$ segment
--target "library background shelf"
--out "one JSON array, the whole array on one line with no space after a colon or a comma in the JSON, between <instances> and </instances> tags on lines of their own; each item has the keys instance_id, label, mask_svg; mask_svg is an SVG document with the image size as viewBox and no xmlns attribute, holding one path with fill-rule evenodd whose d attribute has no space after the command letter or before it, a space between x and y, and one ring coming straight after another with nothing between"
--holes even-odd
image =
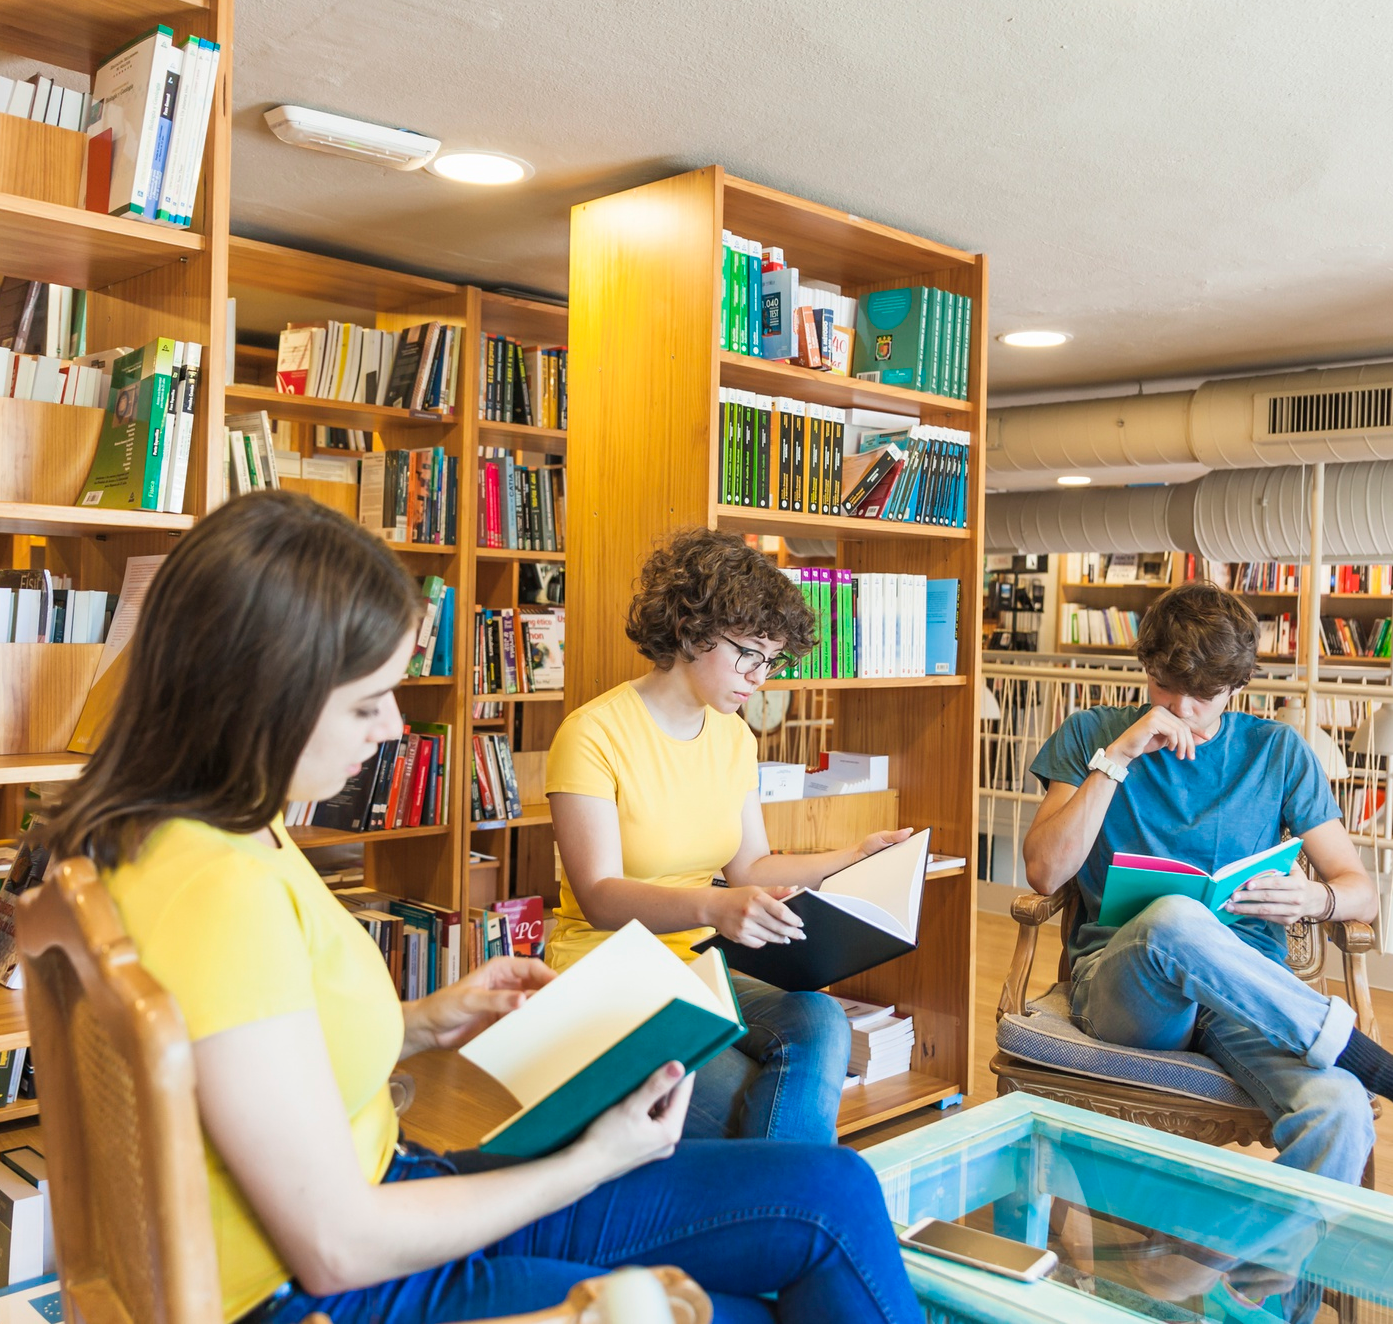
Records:
<instances>
[{"instance_id":1,"label":"library background shelf","mask_svg":"<svg viewBox=\"0 0 1393 1324\"><path fill-rule=\"evenodd\" d=\"M904 681L774 682L777 688L826 688L835 748L889 754L891 785L899 787L899 823L933 828L935 849L968 860L927 887L918 950L840 986L837 993L895 1006L914 1017L917 1044L909 1075L846 1091L839 1128L845 1134L953 1097L972 1081L972 982L975 958L975 872L984 474L987 259L744 181L712 166L577 206L572 210L571 293L570 588L573 598L565 667L568 710L641 673L644 666L619 629L617 611L655 537L682 525L837 540L835 564L858 572L899 572L959 580L962 618L957 675ZM962 530L723 506L718 502L719 432L715 401L722 386L850 408L886 408L971 434L966 527ZM786 262L808 279L836 283L848 296L907 285L932 285L973 299L968 399L952 400L720 351L718 254L722 229L783 248Z\"/></svg>"}]
</instances>

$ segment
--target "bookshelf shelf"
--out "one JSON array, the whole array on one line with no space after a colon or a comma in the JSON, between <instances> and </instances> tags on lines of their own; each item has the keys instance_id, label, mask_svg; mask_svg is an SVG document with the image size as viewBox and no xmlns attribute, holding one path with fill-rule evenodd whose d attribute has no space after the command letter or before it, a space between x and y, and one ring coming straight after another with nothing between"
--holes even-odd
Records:
<instances>
[{"instance_id":1,"label":"bookshelf shelf","mask_svg":"<svg viewBox=\"0 0 1393 1324\"><path fill-rule=\"evenodd\" d=\"M0 252L4 252L5 275L97 291L202 253L206 242L200 234L100 214L11 194L0 194ZM4 29L0 26L0 48L4 47Z\"/></svg>"},{"instance_id":2,"label":"bookshelf shelf","mask_svg":"<svg viewBox=\"0 0 1393 1324\"><path fill-rule=\"evenodd\" d=\"M487 548L481 547L475 549L476 559L488 561L502 561L564 563L567 555L563 550L550 552L499 548Z\"/></svg>"},{"instance_id":3,"label":"bookshelf shelf","mask_svg":"<svg viewBox=\"0 0 1393 1324\"><path fill-rule=\"evenodd\" d=\"M405 543L384 539L392 549L401 553L446 556L452 555L458 550L458 546L454 544L416 543Z\"/></svg>"},{"instance_id":4,"label":"bookshelf shelf","mask_svg":"<svg viewBox=\"0 0 1393 1324\"><path fill-rule=\"evenodd\" d=\"M568 587L577 601L568 614L566 682L571 708L643 673L644 664L614 622L653 540L682 525L837 541L833 564L856 573L912 574L958 581L962 598L958 676L775 682L769 688L827 688L834 747L887 753L897 768L900 823L933 829L936 848L969 864L947 868L935 882L931 934L915 952L842 983L835 991L913 1014L916 1030L915 1071L844 1095L839 1128L843 1135L968 1090L974 1075L972 1030L980 674L987 300L987 259L733 177L716 165L580 204L572 209L571 278ZM967 431L970 437L965 529L734 507L719 502L721 387L842 408L872 408ZM955 400L720 351L721 231L782 248L787 263L807 279L837 284L845 297L903 285L933 286L973 301L967 400Z\"/></svg>"},{"instance_id":5,"label":"bookshelf shelf","mask_svg":"<svg viewBox=\"0 0 1393 1324\"><path fill-rule=\"evenodd\" d=\"M936 421L946 414L961 416L970 414L972 407L969 402L861 380L790 364L720 351L720 385L770 395L786 396L816 404L848 409L859 408L916 415L924 422Z\"/></svg>"},{"instance_id":6,"label":"bookshelf shelf","mask_svg":"<svg viewBox=\"0 0 1393 1324\"><path fill-rule=\"evenodd\" d=\"M498 819L473 821L470 825L472 831L480 831L548 825L552 822L548 804L544 802L537 804L523 804L521 817L504 820Z\"/></svg>"},{"instance_id":7,"label":"bookshelf shelf","mask_svg":"<svg viewBox=\"0 0 1393 1324\"><path fill-rule=\"evenodd\" d=\"M365 311L388 313L408 310L414 305L459 297L461 286L442 281L232 235L228 243L232 284L293 298L327 301Z\"/></svg>"},{"instance_id":8,"label":"bookshelf shelf","mask_svg":"<svg viewBox=\"0 0 1393 1324\"><path fill-rule=\"evenodd\" d=\"M90 72L98 61L142 31L164 21L179 31L189 24L191 17L200 17L208 12L208 5L200 0L55 0L39 5L29 0L0 0L0 49L71 69Z\"/></svg>"},{"instance_id":9,"label":"bookshelf shelf","mask_svg":"<svg viewBox=\"0 0 1393 1324\"><path fill-rule=\"evenodd\" d=\"M478 420L478 439L481 446L499 447L534 454L565 455L568 435L566 430Z\"/></svg>"},{"instance_id":10,"label":"bookshelf shelf","mask_svg":"<svg viewBox=\"0 0 1393 1324\"><path fill-rule=\"evenodd\" d=\"M839 516L802 514L750 507L718 505L714 507L716 528L734 532L763 532L788 537L833 538L848 542L891 539L898 540L945 540L968 541L974 536L971 530L913 523Z\"/></svg>"},{"instance_id":11,"label":"bookshelf shelf","mask_svg":"<svg viewBox=\"0 0 1393 1324\"><path fill-rule=\"evenodd\" d=\"M36 781L60 781L77 779L86 765L87 758L84 754L58 753L0 755L0 785L23 785ZM52 645L57 648L67 645Z\"/></svg>"},{"instance_id":12,"label":"bookshelf shelf","mask_svg":"<svg viewBox=\"0 0 1393 1324\"><path fill-rule=\"evenodd\" d=\"M287 421L376 432L385 427L428 428L451 427L455 420L451 417L390 407L287 394L265 386L230 384L226 390L226 404L229 411L264 410L273 417ZM344 458L359 458L362 452L343 451L321 448L321 453L331 453Z\"/></svg>"},{"instance_id":13,"label":"bookshelf shelf","mask_svg":"<svg viewBox=\"0 0 1393 1324\"><path fill-rule=\"evenodd\" d=\"M26 534L57 537L131 533L178 533L193 528L194 516L176 515L147 511L125 511L69 506L0 502L0 534Z\"/></svg>"},{"instance_id":14,"label":"bookshelf shelf","mask_svg":"<svg viewBox=\"0 0 1393 1324\"><path fill-rule=\"evenodd\" d=\"M767 681L761 688L765 690L807 690L830 689L844 690L911 689L925 687L957 687L966 685L969 679L964 675L947 675L941 676L897 677L875 678L853 677L818 679L780 679Z\"/></svg>"},{"instance_id":15,"label":"bookshelf shelf","mask_svg":"<svg viewBox=\"0 0 1393 1324\"><path fill-rule=\"evenodd\" d=\"M522 298L490 291L481 291L479 321L484 334L508 334L524 344L565 344L569 315L567 306Z\"/></svg>"},{"instance_id":16,"label":"bookshelf shelf","mask_svg":"<svg viewBox=\"0 0 1393 1324\"><path fill-rule=\"evenodd\" d=\"M14 1103L7 1106L0 1106L0 1124L11 1122L39 1115L40 1105L38 1099L19 1099ZM19 1041L15 1046L22 1046L29 1040L26 1030Z\"/></svg>"},{"instance_id":17,"label":"bookshelf shelf","mask_svg":"<svg viewBox=\"0 0 1393 1324\"><path fill-rule=\"evenodd\" d=\"M309 826L291 827L286 829L293 841L302 849L315 848L354 842L368 844L441 836L451 831L449 824L403 828L370 832L356 832Z\"/></svg>"},{"instance_id":18,"label":"bookshelf shelf","mask_svg":"<svg viewBox=\"0 0 1393 1324\"><path fill-rule=\"evenodd\" d=\"M403 686L413 688L431 686L446 686L454 684L456 678L452 675L432 675L430 676L410 677L400 681L399 688Z\"/></svg>"},{"instance_id":19,"label":"bookshelf shelf","mask_svg":"<svg viewBox=\"0 0 1393 1324\"><path fill-rule=\"evenodd\" d=\"M524 693L497 693L475 694L471 696L471 702L475 703L560 702L564 700L564 691L533 691Z\"/></svg>"}]
</instances>

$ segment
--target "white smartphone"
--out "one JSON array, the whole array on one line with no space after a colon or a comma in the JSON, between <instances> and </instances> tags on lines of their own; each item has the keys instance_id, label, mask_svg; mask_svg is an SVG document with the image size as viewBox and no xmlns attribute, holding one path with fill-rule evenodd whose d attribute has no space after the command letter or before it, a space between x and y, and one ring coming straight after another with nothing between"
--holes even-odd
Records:
<instances>
[{"instance_id":1,"label":"white smartphone","mask_svg":"<svg viewBox=\"0 0 1393 1324\"><path fill-rule=\"evenodd\" d=\"M1023 1281L1036 1281L1054 1270L1059 1262L1054 1251L1041 1249L956 1223L927 1218L908 1227L898 1238L903 1245L961 1263Z\"/></svg>"}]
</instances>

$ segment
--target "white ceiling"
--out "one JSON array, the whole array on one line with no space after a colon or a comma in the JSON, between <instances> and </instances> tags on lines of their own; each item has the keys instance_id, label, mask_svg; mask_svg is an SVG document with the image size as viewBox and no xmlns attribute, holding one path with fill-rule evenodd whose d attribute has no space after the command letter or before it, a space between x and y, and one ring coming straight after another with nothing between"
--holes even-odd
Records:
<instances>
[{"instance_id":1,"label":"white ceiling","mask_svg":"<svg viewBox=\"0 0 1393 1324\"><path fill-rule=\"evenodd\" d=\"M1044 324L1076 337L1059 351L1012 350L993 342L989 379L996 393L1393 355L1389 126L1393 121L1393 6L1374 0L1152 0L974 0L966 4L691 0L534 0L238 0L234 74L233 231L455 278L565 292L570 204L705 163L991 256L991 333ZM261 112L286 100L420 130L454 145L496 148L533 161L536 178L511 190L471 189L290 148L272 138Z\"/></svg>"}]
</instances>

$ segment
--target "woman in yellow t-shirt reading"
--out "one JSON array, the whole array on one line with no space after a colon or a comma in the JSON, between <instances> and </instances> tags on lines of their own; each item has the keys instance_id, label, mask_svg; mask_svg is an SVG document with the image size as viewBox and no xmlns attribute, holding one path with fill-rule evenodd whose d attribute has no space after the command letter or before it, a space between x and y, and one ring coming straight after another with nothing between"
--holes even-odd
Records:
<instances>
[{"instance_id":1,"label":"woman in yellow t-shirt reading","mask_svg":"<svg viewBox=\"0 0 1393 1324\"><path fill-rule=\"evenodd\" d=\"M330 799L403 725L392 691L404 676L418 625L420 591L383 542L324 506L284 491L246 495L214 511L184 537L153 579L131 647L129 675L105 738L46 831L56 857L88 854L100 868L142 962L179 1003L191 1041L225 1319L243 1324L290 1324L323 1310L338 1324L433 1324L537 1310L560 1301L575 1282L621 1264L677 1264L710 1290L720 1321L920 1321L877 1181L857 1154L823 1146L678 1143L692 1083L670 1062L569 1146L539 1161L512 1164L468 1151L441 1156L399 1139L387 1081L398 1061L420 1050L457 1048L555 976L538 961L500 958L422 1000L401 1004L375 942L336 900L285 832L280 811L287 799Z\"/></svg>"},{"instance_id":2,"label":"woman in yellow t-shirt reading","mask_svg":"<svg viewBox=\"0 0 1393 1324\"><path fill-rule=\"evenodd\" d=\"M625 632L654 667L637 681L623 683L572 712L560 726L550 750L546 784L563 871L559 916L545 953L551 967L562 970L623 925L636 918L688 960L694 944L714 932L751 947L801 940L801 920L780 900L796 887L815 888L830 874L910 835L910 829L876 833L846 850L807 855L771 856L758 799L756 741L738 711L765 679L814 647L815 620L795 585L760 552L733 535L696 528L679 531L645 562ZM832 1142L849 1055L850 1031L839 1005L821 993L788 993L738 973L732 977L749 1033L698 1072L684 1135L692 1140L728 1137Z\"/></svg>"}]
</instances>

